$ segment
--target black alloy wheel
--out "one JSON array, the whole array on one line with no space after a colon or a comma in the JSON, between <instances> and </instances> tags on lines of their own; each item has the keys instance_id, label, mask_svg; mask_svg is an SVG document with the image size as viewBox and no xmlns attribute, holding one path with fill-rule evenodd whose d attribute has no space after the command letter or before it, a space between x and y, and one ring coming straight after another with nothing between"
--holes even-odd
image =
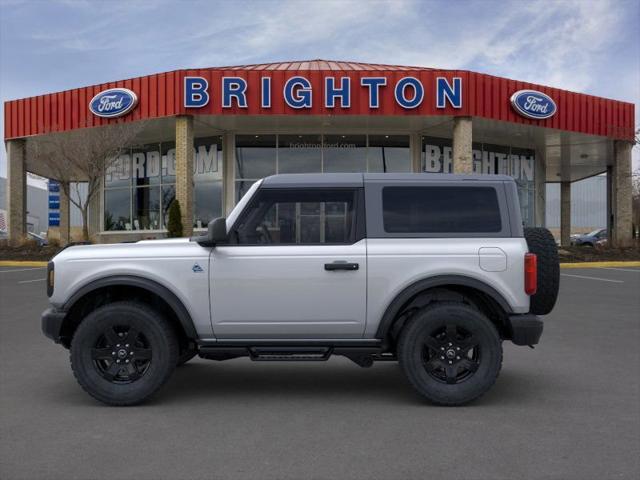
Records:
<instances>
[{"instance_id":1,"label":"black alloy wheel","mask_svg":"<svg viewBox=\"0 0 640 480\"><path fill-rule=\"evenodd\" d=\"M425 338L423 353L424 367L429 375L438 381L448 384L457 384L468 380L479 368L481 357L480 347L472 334L451 321L443 327L437 329Z\"/></svg>"},{"instance_id":2,"label":"black alloy wheel","mask_svg":"<svg viewBox=\"0 0 640 480\"><path fill-rule=\"evenodd\" d=\"M141 403L154 393L166 382L177 365L179 349L178 342L172 326L162 314L146 304L132 301L121 301L104 305L91 312L82 321L74 333L71 344L70 355L72 370L78 382L85 391L95 398L109 405L130 405Z\"/></svg>"},{"instance_id":3,"label":"black alloy wheel","mask_svg":"<svg viewBox=\"0 0 640 480\"><path fill-rule=\"evenodd\" d=\"M114 326L108 325L98 339L91 352L95 367L103 378L114 383L130 383L136 381L148 371L152 360L152 348L147 338L139 331L135 327L118 325Z\"/></svg>"},{"instance_id":4,"label":"black alloy wheel","mask_svg":"<svg viewBox=\"0 0 640 480\"><path fill-rule=\"evenodd\" d=\"M436 302L428 305L414 314L402 328L397 345L398 358L401 366L410 383L420 394L433 403L441 405L461 405L477 398L483 394L495 383L502 365L502 341L495 326L484 314L472 305L461 302Z\"/></svg>"}]
</instances>

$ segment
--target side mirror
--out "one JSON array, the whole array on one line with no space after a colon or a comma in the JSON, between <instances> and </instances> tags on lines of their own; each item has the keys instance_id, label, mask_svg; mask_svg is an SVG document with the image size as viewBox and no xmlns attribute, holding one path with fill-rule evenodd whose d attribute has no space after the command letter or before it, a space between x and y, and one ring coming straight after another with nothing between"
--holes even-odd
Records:
<instances>
[{"instance_id":1,"label":"side mirror","mask_svg":"<svg viewBox=\"0 0 640 480\"><path fill-rule=\"evenodd\" d=\"M226 217L219 217L209 222L208 227L208 239L212 246L217 244L226 242L228 235L227 236Z\"/></svg>"},{"instance_id":2,"label":"side mirror","mask_svg":"<svg viewBox=\"0 0 640 480\"><path fill-rule=\"evenodd\" d=\"M219 217L209 222L207 232L205 235L196 236L191 238L191 241L195 241L204 247L213 247L217 244L226 242L228 237L226 227L226 219L223 217Z\"/></svg>"}]
</instances>

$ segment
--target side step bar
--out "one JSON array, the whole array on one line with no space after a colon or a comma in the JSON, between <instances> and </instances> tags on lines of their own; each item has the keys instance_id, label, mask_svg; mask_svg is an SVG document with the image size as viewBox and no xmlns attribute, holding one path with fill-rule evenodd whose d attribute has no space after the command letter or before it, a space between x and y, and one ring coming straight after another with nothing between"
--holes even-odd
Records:
<instances>
[{"instance_id":1,"label":"side step bar","mask_svg":"<svg viewBox=\"0 0 640 480\"><path fill-rule=\"evenodd\" d=\"M200 344L198 348L198 354L202 358L220 361L247 356L253 361L326 361L333 355L343 355L362 367L370 367L374 361L392 361L397 360L395 354L388 352L383 352L382 346L378 344L367 345L342 343L309 345L308 343L303 345L292 342L276 342L272 344L264 342L256 342L260 345L252 344L241 345L236 342L213 342L206 344Z\"/></svg>"},{"instance_id":2,"label":"side step bar","mask_svg":"<svg viewBox=\"0 0 640 480\"><path fill-rule=\"evenodd\" d=\"M251 360L256 361L324 361L328 360L332 353L332 348L328 347L268 347L249 347L248 349Z\"/></svg>"}]
</instances>

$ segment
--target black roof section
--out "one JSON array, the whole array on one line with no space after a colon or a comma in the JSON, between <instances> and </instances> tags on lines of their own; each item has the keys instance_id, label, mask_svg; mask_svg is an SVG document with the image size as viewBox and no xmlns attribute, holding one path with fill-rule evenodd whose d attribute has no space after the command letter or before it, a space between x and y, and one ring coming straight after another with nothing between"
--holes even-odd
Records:
<instances>
[{"instance_id":1,"label":"black roof section","mask_svg":"<svg viewBox=\"0 0 640 480\"><path fill-rule=\"evenodd\" d=\"M261 188L321 187L362 187L365 182L388 182L409 181L413 182L423 180L431 182L466 181L505 181L514 182L513 178L507 175L453 174L429 173L311 173L307 174L280 174L267 177L263 180Z\"/></svg>"}]
</instances>

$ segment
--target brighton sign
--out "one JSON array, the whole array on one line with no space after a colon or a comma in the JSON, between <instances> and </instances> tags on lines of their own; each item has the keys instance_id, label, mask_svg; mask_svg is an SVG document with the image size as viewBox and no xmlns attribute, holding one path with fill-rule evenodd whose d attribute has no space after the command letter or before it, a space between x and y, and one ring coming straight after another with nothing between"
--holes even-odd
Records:
<instances>
[{"instance_id":1,"label":"brighton sign","mask_svg":"<svg viewBox=\"0 0 640 480\"><path fill-rule=\"evenodd\" d=\"M376 109L380 107L383 87L391 87L396 104L405 109L413 109L419 107L425 99L425 89L423 83L417 78L410 76L401 77L391 85L387 77L361 77L357 85L352 85L352 78L343 76L339 78L329 76L323 79L323 93L321 101L325 108L350 108L355 89L361 89L367 95L369 109ZM294 76L285 81L282 90L282 94L285 104L294 109L311 109L316 101L311 81L303 76ZM248 108L248 81L241 77L222 77L220 88L220 100L222 108ZM187 75L184 79L184 88L183 105L187 108L202 108L209 104L212 94L207 78ZM462 109L462 77L455 77L450 80L444 77L437 77L435 85L436 108L445 108L449 106ZM267 109L272 107L272 77L261 77L259 84L259 98L261 107Z\"/></svg>"},{"instance_id":2,"label":"brighton sign","mask_svg":"<svg viewBox=\"0 0 640 480\"><path fill-rule=\"evenodd\" d=\"M552 98L541 92L533 90L519 90L512 95L510 100L513 107L521 116L532 119L547 119L556 114L557 107Z\"/></svg>"},{"instance_id":3,"label":"brighton sign","mask_svg":"<svg viewBox=\"0 0 640 480\"><path fill-rule=\"evenodd\" d=\"M101 92L93 97L89 104L89 108L94 115L104 118L114 118L124 116L136 107L138 100L137 95L131 90L123 88L112 88Z\"/></svg>"}]
</instances>

